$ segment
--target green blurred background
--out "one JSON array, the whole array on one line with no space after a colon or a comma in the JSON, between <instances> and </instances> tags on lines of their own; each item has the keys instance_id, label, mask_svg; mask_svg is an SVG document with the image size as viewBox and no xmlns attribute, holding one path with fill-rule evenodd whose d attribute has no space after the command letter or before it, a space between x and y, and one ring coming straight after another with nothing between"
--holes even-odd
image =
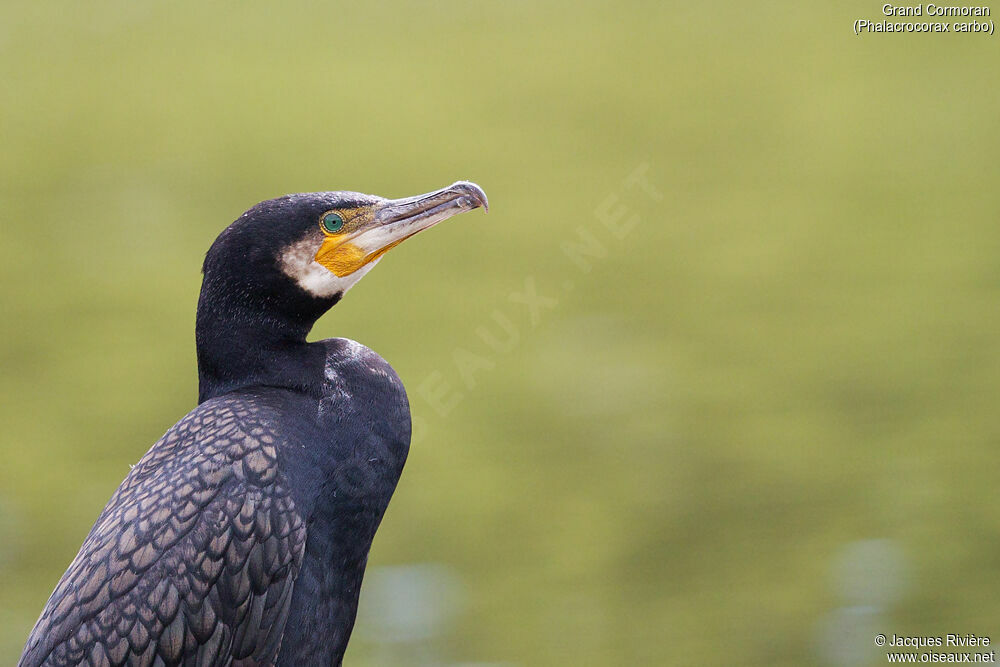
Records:
<instances>
[{"instance_id":1,"label":"green blurred background","mask_svg":"<svg viewBox=\"0 0 1000 667\"><path fill-rule=\"evenodd\" d=\"M978 35L853 35L855 18L880 19L881 3L467 3L395 1L364 8L361 3L4 3L0 12L0 336L0 663L13 663L42 605L112 491L137 459L197 399L193 330L202 256L217 233L254 202L288 192L346 189L397 197L430 190L466 177L487 190L493 210L461 217L396 249L318 325L313 335L354 337L390 360L410 390L416 430L407 468L374 546L350 665L495 663L504 665L883 664L872 634L976 633L1000 639L1000 505L995 501L1000 430L1000 137L1000 38ZM547 298L539 311L519 302L527 286ZM487 346L480 329L510 343L500 352ZM625 182L637 169L646 189Z\"/></svg>"}]
</instances>

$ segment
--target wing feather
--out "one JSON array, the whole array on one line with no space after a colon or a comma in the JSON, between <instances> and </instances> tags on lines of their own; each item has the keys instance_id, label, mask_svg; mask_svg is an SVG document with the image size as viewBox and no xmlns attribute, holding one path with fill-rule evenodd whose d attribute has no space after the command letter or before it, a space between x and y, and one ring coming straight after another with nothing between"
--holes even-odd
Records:
<instances>
[{"instance_id":1,"label":"wing feather","mask_svg":"<svg viewBox=\"0 0 1000 667\"><path fill-rule=\"evenodd\" d=\"M266 408L248 397L226 398L205 402L166 433L137 464L113 496L49 600L27 642L19 665L190 665L200 667L237 664L271 665L279 650L293 590L305 548L305 524L297 510L277 466L281 443Z\"/></svg>"}]
</instances>

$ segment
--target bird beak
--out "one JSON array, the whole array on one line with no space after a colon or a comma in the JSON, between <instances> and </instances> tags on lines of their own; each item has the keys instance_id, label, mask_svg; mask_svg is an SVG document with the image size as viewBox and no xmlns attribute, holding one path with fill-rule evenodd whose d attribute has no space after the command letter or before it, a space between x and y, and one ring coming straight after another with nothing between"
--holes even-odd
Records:
<instances>
[{"instance_id":1,"label":"bird beak","mask_svg":"<svg viewBox=\"0 0 1000 667\"><path fill-rule=\"evenodd\" d=\"M476 184L466 181L459 181L445 188L429 193L396 200L384 200L374 205L371 220L355 233L344 239L328 238L320 248L315 260L339 276L345 276L378 259L391 248L417 233L433 226L457 214L478 208L489 209L485 192Z\"/></svg>"},{"instance_id":2,"label":"bird beak","mask_svg":"<svg viewBox=\"0 0 1000 667\"><path fill-rule=\"evenodd\" d=\"M476 184L466 181L459 181L445 188L432 192L407 198L387 201L377 206L373 226L357 240L365 239L365 245L378 247L375 252L382 253L418 232L429 228L457 214L481 207L488 212L488 202L485 192Z\"/></svg>"},{"instance_id":3,"label":"bird beak","mask_svg":"<svg viewBox=\"0 0 1000 667\"><path fill-rule=\"evenodd\" d=\"M488 202L485 192L476 184L466 181L459 181L445 188L433 192L397 200L390 200L378 205L375 219L380 225L409 230L415 232L428 228L458 213L481 207L488 211Z\"/></svg>"}]
</instances>

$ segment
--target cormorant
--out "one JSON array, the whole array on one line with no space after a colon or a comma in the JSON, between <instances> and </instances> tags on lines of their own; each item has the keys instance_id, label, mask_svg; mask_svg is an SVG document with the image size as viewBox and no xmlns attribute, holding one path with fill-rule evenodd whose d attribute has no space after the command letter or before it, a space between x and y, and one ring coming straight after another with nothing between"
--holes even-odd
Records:
<instances>
[{"instance_id":1,"label":"cormorant","mask_svg":"<svg viewBox=\"0 0 1000 667\"><path fill-rule=\"evenodd\" d=\"M407 398L398 376L386 361L359 343L341 338L306 342L311 326L395 245L453 215L487 205L485 193L474 183L459 182L435 192L396 201L347 191L290 195L256 204L220 234L206 255L196 321L200 403L144 454L113 495L46 604L28 640L18 665L124 665L271 666L340 665L354 623L361 583L371 543L401 473L409 447L410 417Z\"/></svg>"}]
</instances>

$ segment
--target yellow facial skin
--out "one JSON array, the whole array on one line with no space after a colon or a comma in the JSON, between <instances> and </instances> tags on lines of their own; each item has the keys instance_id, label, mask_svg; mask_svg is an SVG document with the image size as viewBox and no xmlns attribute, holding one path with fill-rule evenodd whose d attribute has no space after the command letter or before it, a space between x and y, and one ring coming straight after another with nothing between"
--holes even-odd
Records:
<instances>
[{"instance_id":1,"label":"yellow facial skin","mask_svg":"<svg viewBox=\"0 0 1000 667\"><path fill-rule=\"evenodd\" d=\"M336 277L343 278L355 273L377 260L386 252L408 238L457 214L477 208L487 209L486 195L479 186L467 181L458 181L450 186L433 192L401 199L388 200L377 198L373 202L350 208L338 208L325 211L317 221L322 234L321 244L314 257L315 261Z\"/></svg>"},{"instance_id":2,"label":"yellow facial skin","mask_svg":"<svg viewBox=\"0 0 1000 667\"><path fill-rule=\"evenodd\" d=\"M373 253L368 253L348 240L373 219L374 215L373 207L366 206L349 209L335 209L324 213L319 220L331 212L339 215L345 223L338 232L329 232L320 221L319 226L325 236L314 260L339 277L347 276L379 257L392 246L381 249Z\"/></svg>"}]
</instances>

